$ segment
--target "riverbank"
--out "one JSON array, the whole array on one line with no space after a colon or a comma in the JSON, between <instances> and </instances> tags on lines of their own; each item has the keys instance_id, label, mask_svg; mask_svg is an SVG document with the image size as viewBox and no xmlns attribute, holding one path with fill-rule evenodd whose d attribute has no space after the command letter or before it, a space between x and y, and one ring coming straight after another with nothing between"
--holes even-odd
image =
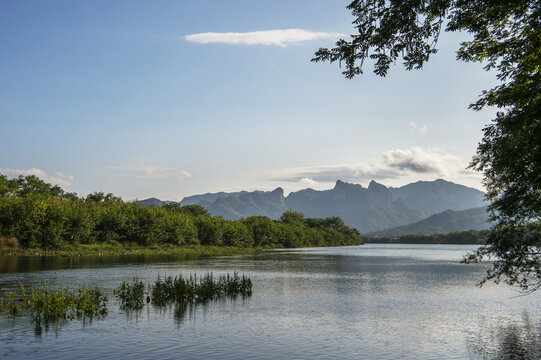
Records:
<instances>
[{"instance_id":1,"label":"riverbank","mask_svg":"<svg viewBox=\"0 0 541 360\"><path fill-rule=\"evenodd\" d=\"M63 256L67 257L78 256L109 256L132 255L196 255L209 256L232 255L261 253L269 250L262 248L253 248L226 246L177 246L165 244L161 245L142 246L135 244L114 244L105 243L101 244L90 244L70 245L58 249L26 248L12 248L8 247L0 248L0 256L33 256L37 257L52 256Z\"/></svg>"}]
</instances>

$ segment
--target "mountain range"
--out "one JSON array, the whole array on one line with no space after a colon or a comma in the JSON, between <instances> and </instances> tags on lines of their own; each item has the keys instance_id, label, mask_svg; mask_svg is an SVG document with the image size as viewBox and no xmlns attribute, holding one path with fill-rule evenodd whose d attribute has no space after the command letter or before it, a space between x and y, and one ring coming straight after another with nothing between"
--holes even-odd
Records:
<instances>
[{"instance_id":1,"label":"mountain range","mask_svg":"<svg viewBox=\"0 0 541 360\"><path fill-rule=\"evenodd\" d=\"M446 210L443 212L432 215L420 221L411 224L374 232L366 234L370 237L398 237L411 234L421 235L444 234L454 232L470 230L481 230L488 229L490 225L487 214L487 206L465 210Z\"/></svg>"},{"instance_id":2,"label":"mountain range","mask_svg":"<svg viewBox=\"0 0 541 360\"><path fill-rule=\"evenodd\" d=\"M267 216L272 219L278 219L284 211L290 210L302 212L307 217L323 217L340 216L347 225L357 228L360 232L377 234L378 231L392 229L397 232L410 231L417 233L434 233L434 231L480 230L488 227L485 210L476 210L462 215L461 211L476 208L481 208L487 205L482 191L440 179L433 181L420 181L396 188L388 187L373 181L366 187L337 180L333 189L320 191L308 188L284 196L283 188L278 188L272 191L245 191L230 193L223 192L202 194L186 197L179 204L184 205L202 204L212 215L232 220L255 215ZM147 205L158 206L164 203L157 199L151 198L139 202ZM471 214L476 213L476 220L472 221Z\"/></svg>"}]
</instances>

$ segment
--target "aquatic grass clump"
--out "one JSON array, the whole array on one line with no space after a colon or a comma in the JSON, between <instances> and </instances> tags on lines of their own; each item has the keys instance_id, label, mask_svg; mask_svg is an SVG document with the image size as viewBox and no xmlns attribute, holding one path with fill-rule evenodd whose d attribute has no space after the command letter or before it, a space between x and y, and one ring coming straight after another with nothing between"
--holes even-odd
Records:
<instances>
[{"instance_id":1,"label":"aquatic grass clump","mask_svg":"<svg viewBox=\"0 0 541 360\"><path fill-rule=\"evenodd\" d=\"M191 275L185 279L181 274L174 278L171 276L166 276L162 281L159 275L152 288L151 295L151 300L154 305L162 306L172 302L192 302L195 295L194 290L197 285L196 279L194 275Z\"/></svg>"},{"instance_id":2,"label":"aquatic grass clump","mask_svg":"<svg viewBox=\"0 0 541 360\"><path fill-rule=\"evenodd\" d=\"M251 295L252 289L252 281L245 275L239 276L238 273L221 275L217 278L210 272L198 278L194 273L185 278L180 274L174 277L168 276L162 280L159 275L153 286L149 285L147 294L143 281L135 277L130 281L124 280L119 287L113 290L113 294L120 303L121 308L127 310L135 310L140 309L144 306L146 293L146 302L152 301L153 305L162 306L172 303L177 304L179 314L184 313L187 304L205 303L210 300L240 295L247 296ZM15 291L3 293L0 297L0 314L5 313L12 316L29 315L36 325L36 329L40 329L43 322L46 327L53 322L83 318L104 317L108 315L107 298L98 288L89 288L81 286L75 292L63 287L53 290L48 289L45 282L43 288L39 289L33 287L29 292L20 283L20 294Z\"/></svg>"},{"instance_id":3,"label":"aquatic grass clump","mask_svg":"<svg viewBox=\"0 0 541 360\"><path fill-rule=\"evenodd\" d=\"M151 292L151 298L154 305L162 306L172 302L183 303L199 303L206 302L213 299L222 298L227 296L246 295L251 295L252 287L252 283L250 279L243 274L241 278L236 272L232 275L220 275L216 280L211 272L198 278L192 274L188 277L184 277L180 274L174 277L168 276L162 280L159 276L155 282Z\"/></svg>"},{"instance_id":4,"label":"aquatic grass clump","mask_svg":"<svg viewBox=\"0 0 541 360\"><path fill-rule=\"evenodd\" d=\"M107 303L107 299L98 288L93 288L80 287L76 292L72 292L65 288L59 288L55 290L49 290L44 283L44 288L40 289L32 288L30 292L27 292L22 285L20 286L22 294L22 307L29 310L33 321L37 323L43 322L47 324L52 321L63 319L71 320L77 318L92 318L98 316L105 316L108 314Z\"/></svg>"},{"instance_id":5,"label":"aquatic grass clump","mask_svg":"<svg viewBox=\"0 0 541 360\"><path fill-rule=\"evenodd\" d=\"M0 315L4 312L10 316L29 316L35 325L35 331L36 335L41 335L42 331L42 323L47 330L50 324L59 325L67 320L80 319L91 319L99 316L104 317L108 315L107 303L107 299L98 288L89 288L81 286L74 293L65 288L61 288L54 290L48 290L45 282L43 289L32 288L29 292L20 283L20 293L13 291L4 293L0 298Z\"/></svg>"},{"instance_id":6,"label":"aquatic grass clump","mask_svg":"<svg viewBox=\"0 0 541 360\"><path fill-rule=\"evenodd\" d=\"M236 271L232 277L228 274L220 277L220 282L223 282L224 290L226 295L230 295L231 296L239 294L244 295L251 295L253 285L251 279L244 274L240 278Z\"/></svg>"},{"instance_id":7,"label":"aquatic grass clump","mask_svg":"<svg viewBox=\"0 0 541 360\"><path fill-rule=\"evenodd\" d=\"M6 292L2 298L0 304L0 312L1 314L4 310L7 314L14 316L18 315L21 311L21 306L17 301L16 296L16 292Z\"/></svg>"},{"instance_id":8,"label":"aquatic grass clump","mask_svg":"<svg viewBox=\"0 0 541 360\"><path fill-rule=\"evenodd\" d=\"M92 289L88 288L80 287L77 291L74 301L75 307L74 306L76 318L77 317L91 318L95 316L106 316L108 313L107 304L108 298L97 288Z\"/></svg>"},{"instance_id":9,"label":"aquatic grass clump","mask_svg":"<svg viewBox=\"0 0 541 360\"><path fill-rule=\"evenodd\" d=\"M141 309L144 305L144 285L142 281L135 277L129 282L123 280L120 286L113 290L113 294L119 302L122 309L130 310L134 310Z\"/></svg>"}]
</instances>

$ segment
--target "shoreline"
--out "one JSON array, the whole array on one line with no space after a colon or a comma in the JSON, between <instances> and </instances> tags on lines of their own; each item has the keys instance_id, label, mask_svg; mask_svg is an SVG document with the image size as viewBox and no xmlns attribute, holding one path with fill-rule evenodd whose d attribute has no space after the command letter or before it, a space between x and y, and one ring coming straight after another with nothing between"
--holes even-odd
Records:
<instances>
[{"instance_id":1,"label":"shoreline","mask_svg":"<svg viewBox=\"0 0 541 360\"><path fill-rule=\"evenodd\" d=\"M209 256L232 255L263 253L271 249L266 248L253 248L226 246L183 246L161 245L142 246L138 245L90 244L82 244L80 245L72 245L57 249L27 248L0 248L0 256L20 256L43 257L53 257L57 256L66 257L91 256L113 256L136 255L194 255Z\"/></svg>"}]
</instances>

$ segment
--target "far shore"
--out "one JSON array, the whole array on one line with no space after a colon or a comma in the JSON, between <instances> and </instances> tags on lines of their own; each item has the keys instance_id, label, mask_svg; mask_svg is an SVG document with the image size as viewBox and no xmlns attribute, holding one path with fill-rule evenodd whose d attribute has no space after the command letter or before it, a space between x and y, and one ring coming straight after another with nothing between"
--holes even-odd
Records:
<instances>
[{"instance_id":1,"label":"far shore","mask_svg":"<svg viewBox=\"0 0 541 360\"><path fill-rule=\"evenodd\" d=\"M270 249L223 246L186 246L156 245L144 246L132 244L128 245L103 243L105 244L89 244L71 245L58 249L28 248L12 248L8 247L0 248L0 256L33 256L37 257L56 256L74 257L79 256L110 256L133 255L195 255L210 256L247 254L262 253Z\"/></svg>"}]
</instances>

